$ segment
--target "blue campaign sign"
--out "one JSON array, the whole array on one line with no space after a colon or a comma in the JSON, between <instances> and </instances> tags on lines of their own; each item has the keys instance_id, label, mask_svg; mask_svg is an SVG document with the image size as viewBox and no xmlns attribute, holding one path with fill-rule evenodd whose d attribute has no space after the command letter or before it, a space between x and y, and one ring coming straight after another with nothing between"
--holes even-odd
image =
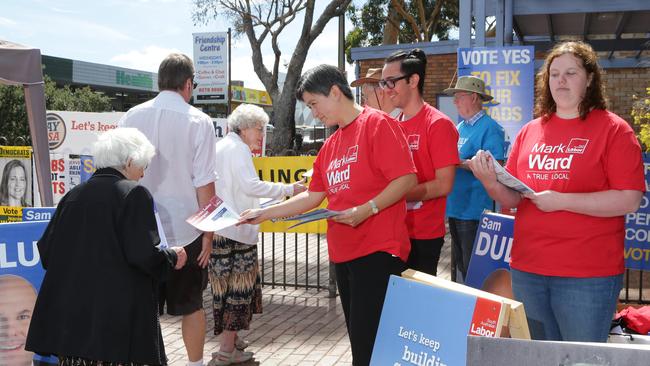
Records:
<instances>
[{"instance_id":1,"label":"blue campaign sign","mask_svg":"<svg viewBox=\"0 0 650 366\"><path fill-rule=\"evenodd\" d=\"M40 256L36 244L42 235L48 223L47 221L39 221L35 222L26 222L6 223L0 224L0 276L9 275L19 276L29 281L36 290L39 290L44 275L44 271L40 262Z\"/></svg>"},{"instance_id":2,"label":"blue campaign sign","mask_svg":"<svg viewBox=\"0 0 650 366\"><path fill-rule=\"evenodd\" d=\"M17 313L22 317L31 313L43 280L45 272L41 264L37 243L48 225L48 221L36 221L32 222L0 223L0 318L14 317ZM7 354L0 353L0 365L16 365L31 364L30 360L34 357L33 365L55 365L59 362L53 357L44 357L25 351L14 350ZM7 335L18 334L18 340L24 345L29 323L13 322L9 321L8 331L0 332L0 344L7 344L2 338ZM24 208L29 211L33 208ZM39 212L35 208L33 212Z\"/></svg>"},{"instance_id":3,"label":"blue campaign sign","mask_svg":"<svg viewBox=\"0 0 650 366\"><path fill-rule=\"evenodd\" d=\"M55 207L25 207L22 211L22 221L26 222L27 221L49 221L53 216L56 209Z\"/></svg>"},{"instance_id":4,"label":"blue campaign sign","mask_svg":"<svg viewBox=\"0 0 650 366\"><path fill-rule=\"evenodd\" d=\"M479 220L479 227L475 239L474 248L469 265L465 285L482 290L485 280L495 271L502 268L510 270L510 254L513 241L514 217L485 211L481 216Z\"/></svg>"},{"instance_id":5,"label":"blue campaign sign","mask_svg":"<svg viewBox=\"0 0 650 366\"><path fill-rule=\"evenodd\" d=\"M523 125L533 119L534 95L534 46L515 46L511 47L497 47L459 48L457 54L458 76L474 75L482 79L485 83L489 94L494 97L493 101L486 103L487 113L496 121L502 125L506 133L506 145L510 145Z\"/></svg>"},{"instance_id":6,"label":"blue campaign sign","mask_svg":"<svg viewBox=\"0 0 650 366\"><path fill-rule=\"evenodd\" d=\"M393 366L420 365L465 365L467 341L466 340L472 321L477 298L470 295L424 284L392 275L389 283L371 359L371 365L389 365Z\"/></svg>"},{"instance_id":7,"label":"blue campaign sign","mask_svg":"<svg viewBox=\"0 0 650 366\"><path fill-rule=\"evenodd\" d=\"M92 175L95 172L93 156L89 155L80 155L81 168L80 171L80 182L82 183L88 180Z\"/></svg>"},{"instance_id":8,"label":"blue campaign sign","mask_svg":"<svg viewBox=\"0 0 650 366\"><path fill-rule=\"evenodd\" d=\"M637 212L626 215L625 224L626 222L625 233L625 262L626 268L640 270L650 271L650 191L650 161L650 154L644 153L643 157L646 186L646 192L641 202L640 208Z\"/></svg>"}]
</instances>

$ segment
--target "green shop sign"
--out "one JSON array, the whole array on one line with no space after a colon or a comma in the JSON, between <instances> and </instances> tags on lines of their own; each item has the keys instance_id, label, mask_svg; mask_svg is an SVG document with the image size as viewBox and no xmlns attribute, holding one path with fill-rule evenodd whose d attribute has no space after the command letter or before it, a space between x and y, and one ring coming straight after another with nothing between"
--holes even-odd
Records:
<instances>
[{"instance_id":1,"label":"green shop sign","mask_svg":"<svg viewBox=\"0 0 650 366\"><path fill-rule=\"evenodd\" d=\"M144 88L151 90L153 89L153 80L152 76L145 74L138 73L134 74L131 74L121 70L115 70L115 76L116 84Z\"/></svg>"}]
</instances>

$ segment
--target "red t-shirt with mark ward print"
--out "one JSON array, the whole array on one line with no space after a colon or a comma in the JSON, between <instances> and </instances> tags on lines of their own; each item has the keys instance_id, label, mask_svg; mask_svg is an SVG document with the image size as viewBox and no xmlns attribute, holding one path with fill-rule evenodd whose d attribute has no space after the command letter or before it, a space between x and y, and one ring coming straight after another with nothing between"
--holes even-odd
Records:
<instances>
[{"instance_id":1,"label":"red t-shirt with mark ward print","mask_svg":"<svg viewBox=\"0 0 650 366\"><path fill-rule=\"evenodd\" d=\"M409 144L417 170L418 184L436 179L436 169L459 164L458 142L459 134L455 126L447 116L435 108L425 103L418 113L411 118L400 123ZM443 196L424 201L407 212L407 223L410 237L416 239L433 239L445 236L445 225L444 221L447 196Z\"/></svg>"},{"instance_id":2,"label":"red t-shirt with mark ward print","mask_svg":"<svg viewBox=\"0 0 650 366\"><path fill-rule=\"evenodd\" d=\"M339 211L362 205L379 194L392 180L416 171L404 136L397 123L384 113L370 108L365 108L353 122L337 130L323 145L314 163L314 170L309 190L316 192L326 192L329 209ZM406 211L405 199L401 199L391 206L383 209L377 214L369 217L355 228L329 220L327 233L329 257L335 263L346 262L376 252L383 251L399 257L405 261L410 251L410 245L405 221Z\"/></svg>"},{"instance_id":3,"label":"red t-shirt with mark ward print","mask_svg":"<svg viewBox=\"0 0 650 366\"><path fill-rule=\"evenodd\" d=\"M628 123L613 113L603 110L592 110L585 119L561 119L554 115L546 122L536 119L524 126L516 138L506 166L511 173L537 192L548 190L566 193L583 193L610 190L645 190L641 150L634 133ZM519 270L548 276L591 277L616 275L624 272L624 216L610 217L598 217L565 211L545 212L539 210L529 199L522 199L517 209L514 230L514 239L511 258L511 267Z\"/></svg>"}]
</instances>

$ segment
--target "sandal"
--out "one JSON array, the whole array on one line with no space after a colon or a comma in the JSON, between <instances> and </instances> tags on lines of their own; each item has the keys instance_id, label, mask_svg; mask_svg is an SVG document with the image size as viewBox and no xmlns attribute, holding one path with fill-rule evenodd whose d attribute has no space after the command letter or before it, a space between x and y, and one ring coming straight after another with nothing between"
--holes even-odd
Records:
<instances>
[{"instance_id":1,"label":"sandal","mask_svg":"<svg viewBox=\"0 0 650 366\"><path fill-rule=\"evenodd\" d=\"M237 336L235 340L235 348L241 351L245 350L249 345L249 342L244 340L238 336Z\"/></svg>"},{"instance_id":2,"label":"sandal","mask_svg":"<svg viewBox=\"0 0 650 366\"><path fill-rule=\"evenodd\" d=\"M235 348L232 352L228 352L220 351L213 353L213 365L218 366L225 366L245 362L253 358L253 352L243 352Z\"/></svg>"}]
</instances>

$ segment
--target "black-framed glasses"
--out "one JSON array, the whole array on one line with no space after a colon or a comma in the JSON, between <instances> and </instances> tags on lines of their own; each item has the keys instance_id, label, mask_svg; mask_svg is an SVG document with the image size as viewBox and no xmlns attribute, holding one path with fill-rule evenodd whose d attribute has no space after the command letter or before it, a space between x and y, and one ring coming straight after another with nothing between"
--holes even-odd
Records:
<instances>
[{"instance_id":1,"label":"black-framed glasses","mask_svg":"<svg viewBox=\"0 0 650 366\"><path fill-rule=\"evenodd\" d=\"M401 75L403 76L395 77L390 77L379 81L379 86L383 89L391 89L395 88L396 83L400 80L409 78L412 75Z\"/></svg>"},{"instance_id":2,"label":"black-framed glasses","mask_svg":"<svg viewBox=\"0 0 650 366\"><path fill-rule=\"evenodd\" d=\"M198 83L195 79L195 75L193 73L192 77L192 81L193 89L196 89L198 85Z\"/></svg>"}]
</instances>

